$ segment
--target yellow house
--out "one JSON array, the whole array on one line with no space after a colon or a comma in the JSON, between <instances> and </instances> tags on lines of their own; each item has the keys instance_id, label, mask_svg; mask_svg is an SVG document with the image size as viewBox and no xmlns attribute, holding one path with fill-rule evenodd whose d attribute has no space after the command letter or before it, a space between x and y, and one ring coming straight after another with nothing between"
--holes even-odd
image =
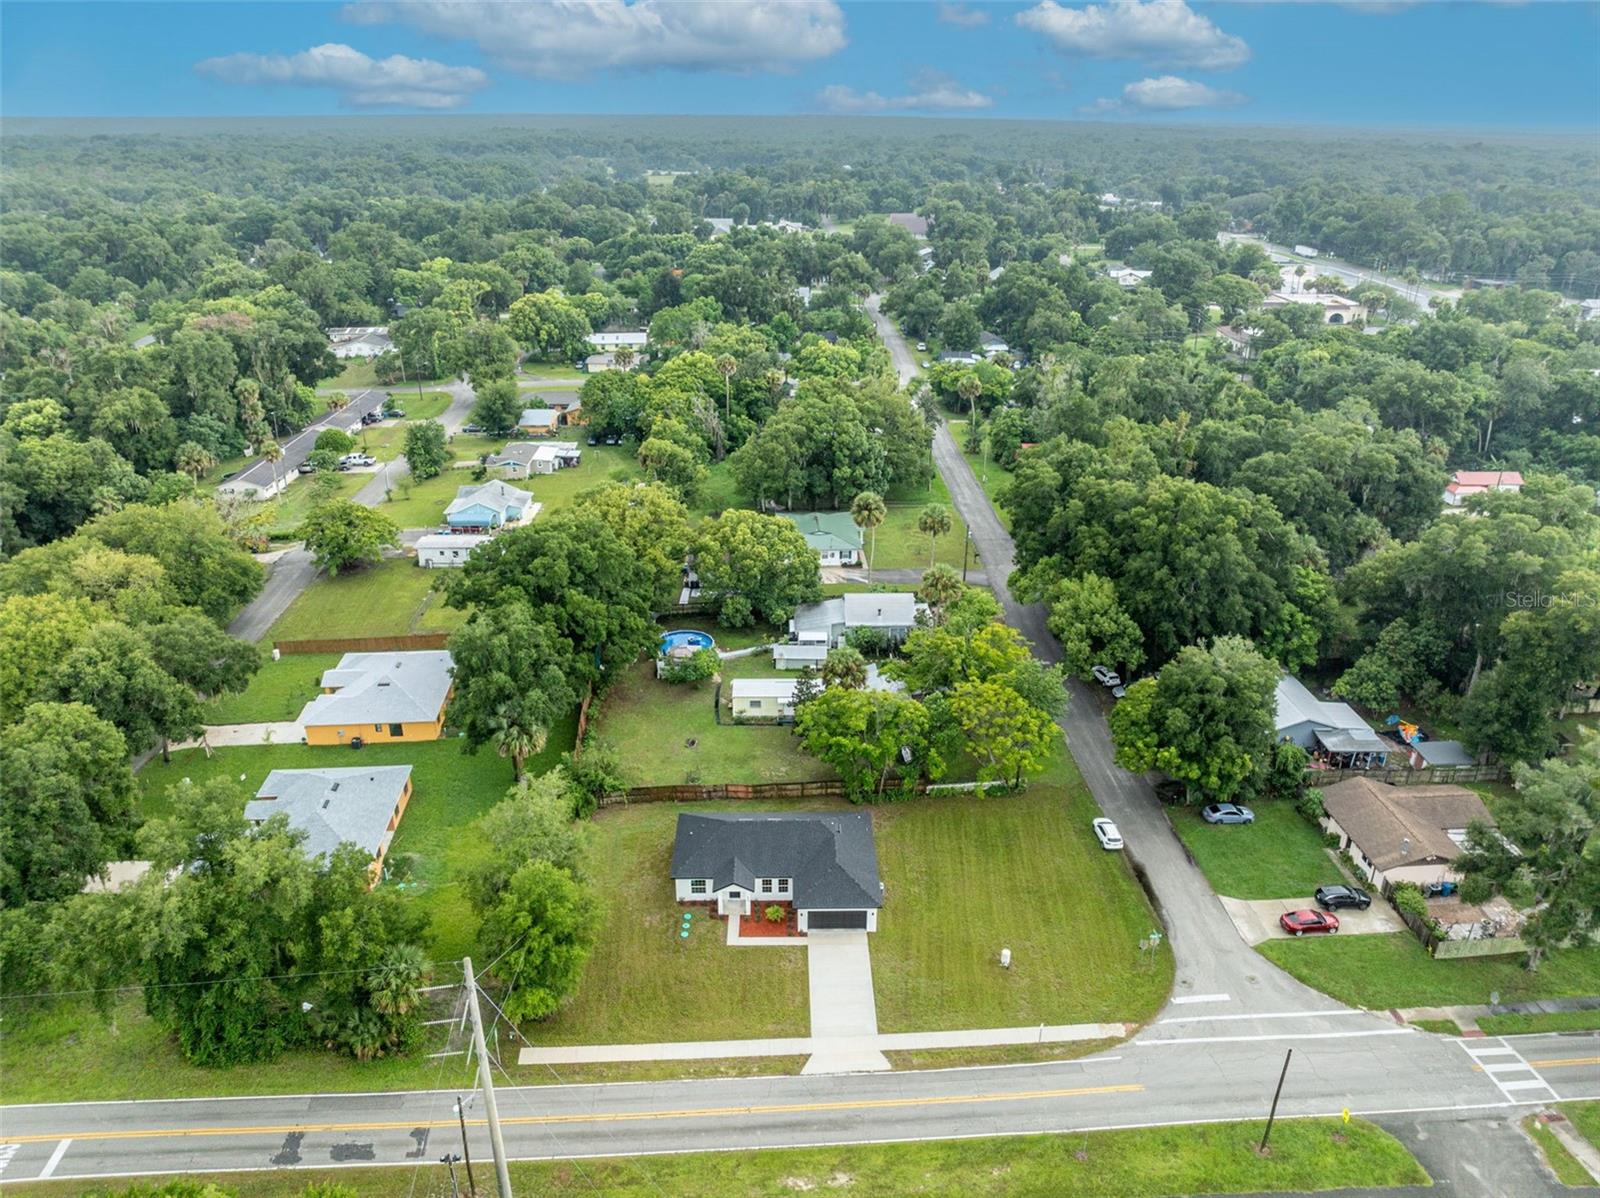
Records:
<instances>
[{"instance_id":1,"label":"yellow house","mask_svg":"<svg viewBox=\"0 0 1600 1198\"><path fill-rule=\"evenodd\" d=\"M320 679L323 693L306 705L300 716L306 743L313 745L347 745L359 739L365 744L436 740L442 735L447 705L453 692L453 662L447 650L425 651L348 653Z\"/></svg>"},{"instance_id":2,"label":"yellow house","mask_svg":"<svg viewBox=\"0 0 1600 1198\"><path fill-rule=\"evenodd\" d=\"M303 833L302 849L309 857L331 856L341 844L352 843L371 856L369 885L379 881L390 844L412 795L411 765L370 767L273 770L245 809L245 818L258 825L281 813L292 827Z\"/></svg>"}]
</instances>

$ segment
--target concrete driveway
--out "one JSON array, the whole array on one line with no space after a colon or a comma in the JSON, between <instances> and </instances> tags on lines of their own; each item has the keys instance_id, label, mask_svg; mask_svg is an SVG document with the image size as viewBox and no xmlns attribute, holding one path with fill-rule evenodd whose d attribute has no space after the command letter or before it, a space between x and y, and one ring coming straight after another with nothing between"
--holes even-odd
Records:
<instances>
[{"instance_id":1,"label":"concrete driveway","mask_svg":"<svg viewBox=\"0 0 1600 1198\"><path fill-rule=\"evenodd\" d=\"M815 1049L803 1073L832 1073L888 1070L888 1061L872 1042L877 1033L876 1011L869 950L869 936L866 932L825 931L808 933L807 942L811 1035Z\"/></svg>"},{"instance_id":2,"label":"concrete driveway","mask_svg":"<svg viewBox=\"0 0 1600 1198\"><path fill-rule=\"evenodd\" d=\"M1291 938L1278 924L1279 916L1290 911L1316 908L1315 900L1310 897L1293 899L1243 900L1219 896L1219 900L1246 944L1253 946L1269 939ZM1373 904L1365 911L1346 909L1335 912L1340 922L1339 935L1362 934L1379 934L1405 930L1405 925L1387 904L1375 898Z\"/></svg>"}]
</instances>

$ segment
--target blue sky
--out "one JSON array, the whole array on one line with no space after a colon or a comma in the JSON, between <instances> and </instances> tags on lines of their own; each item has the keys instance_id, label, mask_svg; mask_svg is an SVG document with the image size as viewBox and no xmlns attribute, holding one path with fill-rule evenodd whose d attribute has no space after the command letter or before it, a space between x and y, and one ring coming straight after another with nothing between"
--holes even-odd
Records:
<instances>
[{"instance_id":1,"label":"blue sky","mask_svg":"<svg viewBox=\"0 0 1600 1198\"><path fill-rule=\"evenodd\" d=\"M91 3L6 1L0 43L0 105L9 116L311 115L374 112L791 114L820 112L1027 118L1592 129L1600 125L1600 3L1375 0L1200 3L1181 0L1040 0L1023 4L937 3L920 0L717 0L557 0L523 5L465 0L359 0L355 3Z\"/></svg>"}]
</instances>

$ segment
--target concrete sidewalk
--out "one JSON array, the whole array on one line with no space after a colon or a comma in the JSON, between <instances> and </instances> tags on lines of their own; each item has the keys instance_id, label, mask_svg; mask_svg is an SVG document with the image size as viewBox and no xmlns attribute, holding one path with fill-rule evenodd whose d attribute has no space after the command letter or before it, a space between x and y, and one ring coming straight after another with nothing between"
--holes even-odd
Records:
<instances>
[{"instance_id":1,"label":"concrete sidewalk","mask_svg":"<svg viewBox=\"0 0 1600 1198\"><path fill-rule=\"evenodd\" d=\"M1404 1023L1420 1020L1447 1020L1455 1022L1464 1032L1477 1032L1479 1018L1494 1015L1521 1014L1535 1015L1587 1011L1600 1011L1600 996L1561 998L1495 1005L1468 1005L1402 1008L1392 1012Z\"/></svg>"},{"instance_id":2,"label":"concrete sidewalk","mask_svg":"<svg viewBox=\"0 0 1600 1198\"><path fill-rule=\"evenodd\" d=\"M1120 1038L1128 1032L1122 1023L1091 1023L911 1033L880 1033L864 1036L807 1037L603 1045L524 1047L517 1058L520 1065L552 1065L661 1060L700 1060L744 1057L749 1058L814 1054L820 1049L842 1053L857 1053L936 1049L956 1049L1028 1044L1047 1044Z\"/></svg>"},{"instance_id":3,"label":"concrete sidewalk","mask_svg":"<svg viewBox=\"0 0 1600 1198\"><path fill-rule=\"evenodd\" d=\"M304 726L295 721L204 726L201 739L171 745L173 750L208 746L214 748L267 744L299 744L304 736Z\"/></svg>"}]
</instances>

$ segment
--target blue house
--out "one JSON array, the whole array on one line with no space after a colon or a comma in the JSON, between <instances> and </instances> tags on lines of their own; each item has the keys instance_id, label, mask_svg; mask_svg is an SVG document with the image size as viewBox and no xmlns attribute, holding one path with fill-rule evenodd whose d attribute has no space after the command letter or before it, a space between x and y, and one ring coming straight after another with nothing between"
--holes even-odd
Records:
<instances>
[{"instance_id":1,"label":"blue house","mask_svg":"<svg viewBox=\"0 0 1600 1198\"><path fill-rule=\"evenodd\" d=\"M459 487L456 498L445 508L445 522L452 533L485 533L523 523L536 508L531 494L499 480Z\"/></svg>"}]
</instances>

